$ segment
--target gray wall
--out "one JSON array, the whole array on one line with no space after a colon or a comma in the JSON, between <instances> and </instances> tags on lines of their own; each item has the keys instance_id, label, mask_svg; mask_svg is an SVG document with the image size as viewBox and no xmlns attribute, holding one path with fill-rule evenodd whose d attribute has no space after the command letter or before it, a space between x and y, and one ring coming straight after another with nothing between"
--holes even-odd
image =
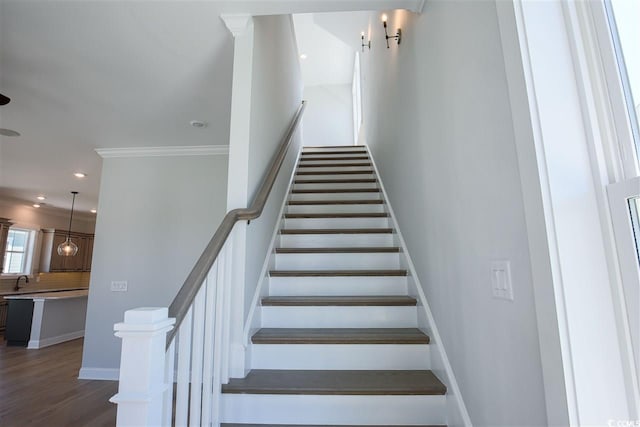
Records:
<instances>
[{"instance_id":1,"label":"gray wall","mask_svg":"<svg viewBox=\"0 0 640 427\"><path fill-rule=\"evenodd\" d=\"M364 127L369 144L430 305L472 421L476 425L545 425L547 420L526 228L510 106L495 3L491 1L459 1L455 2L427 2L422 16L400 11L389 14L389 28L402 27L403 44L389 48L376 42L363 58ZM491 260L510 259L515 300L511 302L492 298L490 270ZM379 14L371 14L372 40L384 39Z\"/></svg>"},{"instance_id":2,"label":"gray wall","mask_svg":"<svg viewBox=\"0 0 640 427\"><path fill-rule=\"evenodd\" d=\"M254 47L251 114L251 134L249 152L249 193L252 200L274 155L281 140L302 100L302 84L292 20L290 15L254 17ZM248 313L255 291L277 220L300 144L300 132L293 142L261 217L251 222L247 229L247 253L245 279L245 319Z\"/></svg>"},{"instance_id":3,"label":"gray wall","mask_svg":"<svg viewBox=\"0 0 640 427\"><path fill-rule=\"evenodd\" d=\"M336 145L353 145L353 106L351 84L340 85L324 85L304 86L304 98L308 103L303 122L304 145L311 146Z\"/></svg>"},{"instance_id":4,"label":"gray wall","mask_svg":"<svg viewBox=\"0 0 640 427\"><path fill-rule=\"evenodd\" d=\"M121 342L113 333L113 324L122 321L125 310L143 306L168 306L222 219L226 211L227 155L214 156L182 157L123 158L105 159L103 165L90 289L88 304L83 361L81 375L94 377L104 369L107 378L119 367ZM114 280L128 280L128 292L110 292L110 283Z\"/></svg>"}]
</instances>

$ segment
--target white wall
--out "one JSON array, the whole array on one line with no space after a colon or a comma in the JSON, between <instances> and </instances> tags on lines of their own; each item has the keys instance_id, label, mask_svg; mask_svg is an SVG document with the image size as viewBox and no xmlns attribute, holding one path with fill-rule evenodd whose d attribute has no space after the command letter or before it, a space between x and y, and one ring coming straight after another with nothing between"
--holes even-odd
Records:
<instances>
[{"instance_id":1,"label":"white wall","mask_svg":"<svg viewBox=\"0 0 640 427\"><path fill-rule=\"evenodd\" d=\"M119 366L121 341L113 335L113 324L122 321L125 310L143 306L168 306L216 229L226 211L227 155L213 156L132 158L110 158L104 160L103 166L92 270L81 376L85 378L105 377L113 379ZM110 292L110 283L114 280L128 280L128 292Z\"/></svg>"},{"instance_id":2,"label":"white wall","mask_svg":"<svg viewBox=\"0 0 640 427\"><path fill-rule=\"evenodd\" d=\"M302 83L292 19L290 15L254 17L254 44L251 110L251 116L249 156L249 200L252 200L280 143L282 138L302 100ZM284 199L295 159L300 146L300 132L293 142L261 217L251 222L247 229L247 248L245 278L245 319L248 314L268 248L282 203Z\"/></svg>"},{"instance_id":3,"label":"white wall","mask_svg":"<svg viewBox=\"0 0 640 427\"><path fill-rule=\"evenodd\" d=\"M303 119L303 127L304 145L309 146L338 145L353 145L353 106L351 84L342 84L340 85L328 85L304 86L304 99L309 102Z\"/></svg>"},{"instance_id":4,"label":"white wall","mask_svg":"<svg viewBox=\"0 0 640 427\"><path fill-rule=\"evenodd\" d=\"M547 420L528 243L511 113L495 5L493 1L460 1L456 2L427 2L422 16L400 11L389 13L389 31L401 26L403 33L402 45L389 48L375 40L385 40L379 14L371 15L372 49L363 55L364 130L424 289L472 421L476 425L545 425ZM492 260L510 260L515 300L511 302L492 298L490 268Z\"/></svg>"}]
</instances>

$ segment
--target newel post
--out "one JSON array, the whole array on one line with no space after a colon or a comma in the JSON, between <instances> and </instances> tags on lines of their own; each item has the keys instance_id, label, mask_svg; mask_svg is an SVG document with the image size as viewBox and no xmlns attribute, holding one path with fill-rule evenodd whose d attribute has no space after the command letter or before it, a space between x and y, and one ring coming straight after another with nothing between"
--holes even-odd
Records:
<instances>
[{"instance_id":1,"label":"newel post","mask_svg":"<svg viewBox=\"0 0 640 427\"><path fill-rule=\"evenodd\" d=\"M166 334L172 329L175 322L175 318L168 318L168 308L137 308L125 312L124 322L114 324L115 335L122 339L122 345L118 393L109 400L118 405L116 426L161 426L163 413L162 406L164 393L168 386L173 386L173 380L166 381L165 376Z\"/></svg>"}]
</instances>

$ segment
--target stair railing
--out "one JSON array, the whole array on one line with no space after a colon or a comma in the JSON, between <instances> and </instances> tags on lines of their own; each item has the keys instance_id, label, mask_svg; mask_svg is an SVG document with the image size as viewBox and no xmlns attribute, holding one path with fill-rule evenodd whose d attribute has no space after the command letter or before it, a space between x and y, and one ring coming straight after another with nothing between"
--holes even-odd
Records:
<instances>
[{"instance_id":1,"label":"stair railing","mask_svg":"<svg viewBox=\"0 0 640 427\"><path fill-rule=\"evenodd\" d=\"M233 249L231 236L236 222L255 219L261 215L299 124L306 105L303 100L286 131L255 197L249 208L232 210L228 212L169 307L155 308L141 308L125 311L124 322L114 325L115 335L122 338L121 360L118 392L110 401L118 404L116 426L186 426L217 425L220 405L220 386L229 380L231 309L231 270Z\"/></svg>"}]
</instances>

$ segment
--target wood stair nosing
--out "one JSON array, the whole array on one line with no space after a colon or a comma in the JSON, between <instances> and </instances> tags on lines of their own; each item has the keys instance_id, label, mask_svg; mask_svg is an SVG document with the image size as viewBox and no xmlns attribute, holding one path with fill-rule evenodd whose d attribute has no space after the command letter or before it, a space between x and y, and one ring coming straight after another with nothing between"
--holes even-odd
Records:
<instances>
[{"instance_id":1,"label":"wood stair nosing","mask_svg":"<svg viewBox=\"0 0 640 427\"><path fill-rule=\"evenodd\" d=\"M279 307L299 307L303 306L308 307L366 307L417 306L417 301L414 297L401 296L271 296L262 298L261 302L262 306Z\"/></svg>"},{"instance_id":2,"label":"wood stair nosing","mask_svg":"<svg viewBox=\"0 0 640 427\"><path fill-rule=\"evenodd\" d=\"M281 229L279 233L283 235L295 235L306 234L313 235L336 234L394 234L394 228L346 228L328 229L322 228L320 229Z\"/></svg>"},{"instance_id":3,"label":"wood stair nosing","mask_svg":"<svg viewBox=\"0 0 640 427\"><path fill-rule=\"evenodd\" d=\"M306 179L294 180L294 184L352 184L359 183L376 183L378 179L374 178L359 178L357 179Z\"/></svg>"},{"instance_id":4,"label":"wood stair nosing","mask_svg":"<svg viewBox=\"0 0 640 427\"><path fill-rule=\"evenodd\" d=\"M370 163L352 163L330 164L311 164L299 163L298 168L321 168L344 167L370 167L373 165Z\"/></svg>"},{"instance_id":5,"label":"wood stair nosing","mask_svg":"<svg viewBox=\"0 0 640 427\"><path fill-rule=\"evenodd\" d=\"M284 216L285 219L321 219L344 218L388 218L389 214L386 212L362 212L360 213L285 213Z\"/></svg>"},{"instance_id":6,"label":"wood stair nosing","mask_svg":"<svg viewBox=\"0 0 640 427\"><path fill-rule=\"evenodd\" d=\"M291 194L320 194L329 193L327 194L336 193L379 193L382 191L378 188L337 188L335 189L295 189L291 190Z\"/></svg>"},{"instance_id":7,"label":"wood stair nosing","mask_svg":"<svg viewBox=\"0 0 640 427\"><path fill-rule=\"evenodd\" d=\"M275 248L275 254L312 254L351 253L401 253L401 247L330 247L308 248Z\"/></svg>"},{"instance_id":8,"label":"wood stair nosing","mask_svg":"<svg viewBox=\"0 0 640 427\"><path fill-rule=\"evenodd\" d=\"M227 423L221 423L220 426L223 427L448 427L445 425L333 425L329 426L323 425L313 425L307 424L303 425L295 424L249 424Z\"/></svg>"},{"instance_id":9,"label":"wood stair nosing","mask_svg":"<svg viewBox=\"0 0 640 427\"><path fill-rule=\"evenodd\" d=\"M430 337L417 328L260 328L251 338L253 344L378 344L430 344Z\"/></svg>"},{"instance_id":10,"label":"wood stair nosing","mask_svg":"<svg viewBox=\"0 0 640 427\"><path fill-rule=\"evenodd\" d=\"M296 176L311 175L373 175L375 172L372 170L366 170L362 171L305 171L299 172L301 171L296 171Z\"/></svg>"},{"instance_id":11,"label":"wood stair nosing","mask_svg":"<svg viewBox=\"0 0 640 427\"><path fill-rule=\"evenodd\" d=\"M339 157L326 157L304 156L300 158L300 162L324 161L331 161L335 160L340 161L367 160L369 160L369 157L365 155L360 156L352 155L353 156Z\"/></svg>"},{"instance_id":12,"label":"wood stair nosing","mask_svg":"<svg viewBox=\"0 0 640 427\"><path fill-rule=\"evenodd\" d=\"M222 386L222 393L247 394L312 395L445 395L447 390L445 385L429 370L375 370L280 370L256 369L250 371L245 378L232 378L229 383Z\"/></svg>"},{"instance_id":13,"label":"wood stair nosing","mask_svg":"<svg viewBox=\"0 0 640 427\"><path fill-rule=\"evenodd\" d=\"M272 277L407 277L407 270L397 269L379 269L377 270L270 270L269 274Z\"/></svg>"},{"instance_id":14,"label":"wood stair nosing","mask_svg":"<svg viewBox=\"0 0 640 427\"><path fill-rule=\"evenodd\" d=\"M290 200L286 203L289 205L341 205L364 204L368 205L373 204L385 204L385 201L381 199L363 199L341 200L335 199L337 200Z\"/></svg>"}]
</instances>

